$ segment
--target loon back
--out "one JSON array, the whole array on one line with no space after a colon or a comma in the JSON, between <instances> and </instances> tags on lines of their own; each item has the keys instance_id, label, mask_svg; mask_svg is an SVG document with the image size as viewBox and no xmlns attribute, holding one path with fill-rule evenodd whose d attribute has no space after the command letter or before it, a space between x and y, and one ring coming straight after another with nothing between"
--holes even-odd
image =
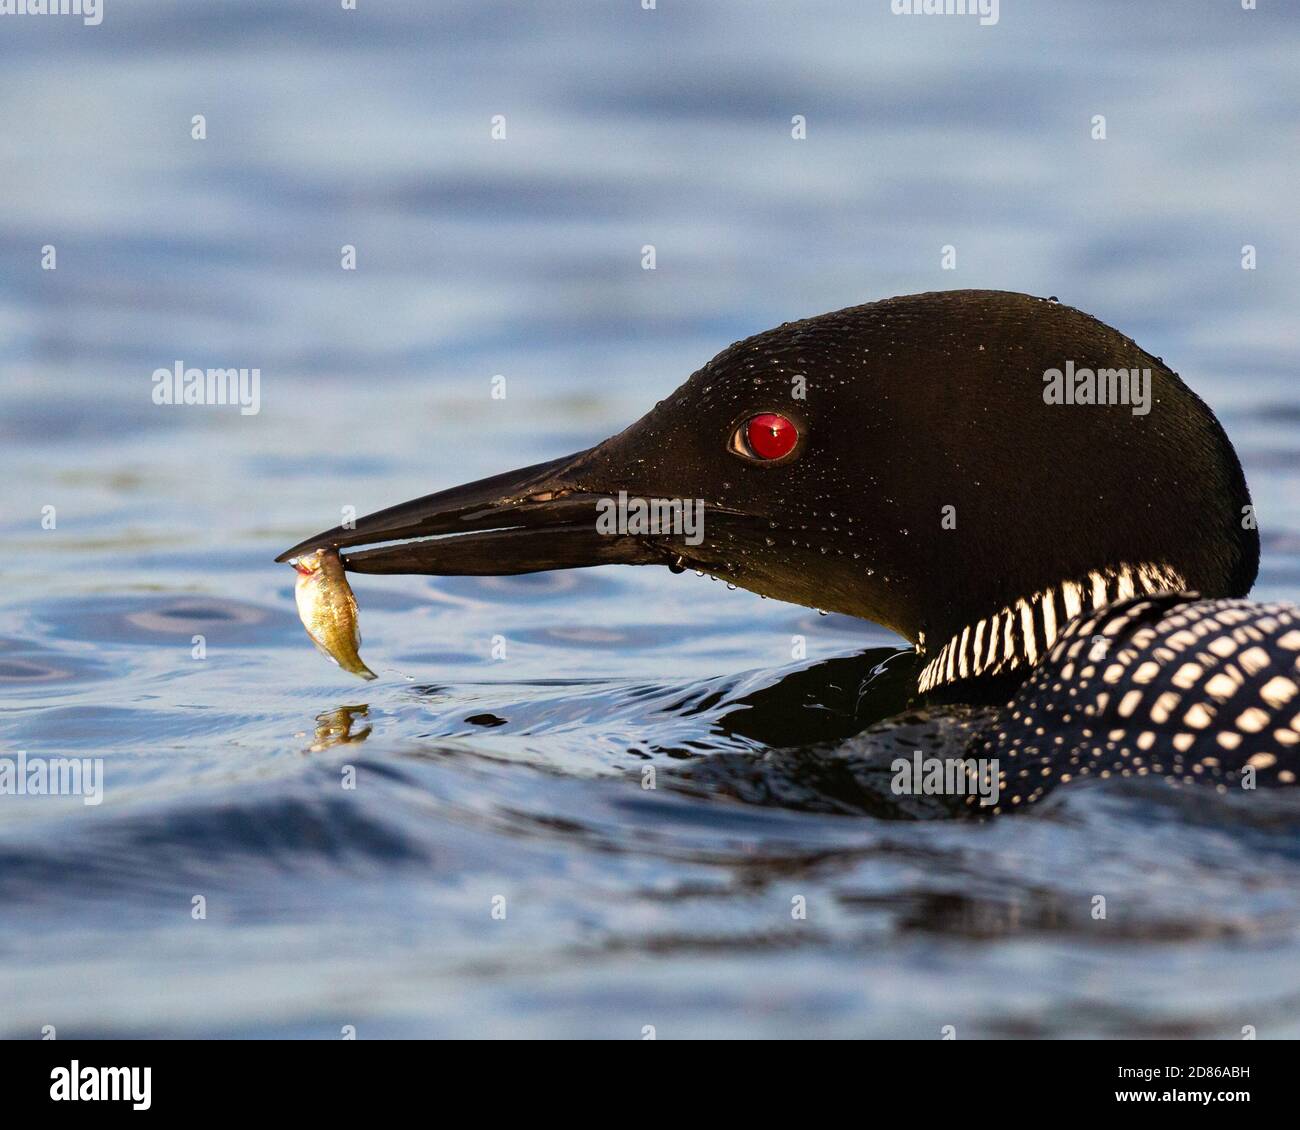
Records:
<instances>
[{"instance_id":1,"label":"loon back","mask_svg":"<svg viewBox=\"0 0 1300 1130\"><path fill-rule=\"evenodd\" d=\"M1179 594L1129 600L1072 621L1003 711L970 744L967 755L998 760L1002 789L993 813L1038 801L1055 786L1077 778L1161 776L1173 783L1212 783L1220 792L1269 784L1296 785L1300 769L1300 607L1283 603L1257 604L1242 600L1201 600Z\"/></svg>"}]
</instances>

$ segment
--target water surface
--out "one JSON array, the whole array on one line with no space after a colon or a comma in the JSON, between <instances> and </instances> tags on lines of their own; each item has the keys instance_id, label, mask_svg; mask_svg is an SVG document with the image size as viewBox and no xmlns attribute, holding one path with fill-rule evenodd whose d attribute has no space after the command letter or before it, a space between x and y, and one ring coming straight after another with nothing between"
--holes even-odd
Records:
<instances>
[{"instance_id":1,"label":"water surface","mask_svg":"<svg viewBox=\"0 0 1300 1130\"><path fill-rule=\"evenodd\" d=\"M1002 4L1000 23L890 16L888 3L439 5L107 3L103 26L6 17L0 53L1 140L6 206L0 218L0 443L5 582L0 601L0 751L104 759L105 800L0 797L0 1034L86 1035L393 1036L891 1036L1219 1036L1300 1034L1300 809L1289 795L1243 801L1127 784L1063 790L1031 815L985 823L885 819L823 741L851 729L855 679L899 640L871 625L775 603L700 577L624 567L507 579L358 578L368 661L383 677L365 685L322 661L302 633L278 550L341 519L464 480L580 449L631 421L727 343L788 319L897 294L967 285L1056 295L1116 326L1168 361L1219 413L1242 455L1265 535L1259 599L1294 599L1300 590L1297 172L1300 22L1281 5ZM150 373L176 363L261 368L261 411L153 405ZM491 115L506 115L507 140L490 140ZM1089 138L1092 115L1107 116L1107 141ZM358 270L339 269L343 244L357 247Z\"/></svg>"}]
</instances>

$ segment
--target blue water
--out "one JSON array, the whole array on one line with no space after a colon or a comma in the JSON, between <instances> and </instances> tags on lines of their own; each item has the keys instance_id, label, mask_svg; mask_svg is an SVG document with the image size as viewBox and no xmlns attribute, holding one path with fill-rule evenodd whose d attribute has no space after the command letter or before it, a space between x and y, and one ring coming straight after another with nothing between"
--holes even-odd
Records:
<instances>
[{"instance_id":1,"label":"blue water","mask_svg":"<svg viewBox=\"0 0 1300 1130\"><path fill-rule=\"evenodd\" d=\"M1300 195L1300 18L1283 4L1003 3L996 27L960 17L893 17L886 2L546 3L173 3L107 0L101 27L64 17L0 17L0 453L4 580L0 595L0 756L102 758L104 800L0 796L0 1035L113 1035L372 1036L849 1036L1175 1035L1300 1036L1300 807L1282 794L1253 804L1134 786L1064 789L1032 815L987 823L889 821L856 808L808 767L825 717L788 691L795 671L899 642L881 628L753 597L694 575L625 567L506 579L358 578L366 658L382 680L365 685L324 662L301 631L279 549L339 521L443 486L580 449L632 421L723 346L779 322L895 294L974 286L1056 295L1114 325L1169 362L1219 412L1243 459L1264 532L1260 600L1300 594L1300 245L1294 207ZM153 404L151 373L175 364L261 368L261 410ZM342 245L357 247L357 270L340 270ZM751 722L774 694L778 721Z\"/></svg>"}]
</instances>

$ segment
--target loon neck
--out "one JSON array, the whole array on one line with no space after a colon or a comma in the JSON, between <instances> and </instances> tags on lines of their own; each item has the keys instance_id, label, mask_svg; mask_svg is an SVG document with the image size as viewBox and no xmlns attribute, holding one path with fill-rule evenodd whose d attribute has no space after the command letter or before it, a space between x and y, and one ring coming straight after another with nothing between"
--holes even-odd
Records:
<instances>
[{"instance_id":1,"label":"loon neck","mask_svg":"<svg viewBox=\"0 0 1300 1130\"><path fill-rule=\"evenodd\" d=\"M918 693L925 694L961 684L977 685L1022 668L1026 673L1050 648L1067 623L1078 615L1136 595L1183 590L1187 584L1181 573L1166 565L1146 563L1126 564L1090 571L1077 579L1069 579L1016 600L966 625L929 658L922 642L919 646L925 664L918 677Z\"/></svg>"}]
</instances>

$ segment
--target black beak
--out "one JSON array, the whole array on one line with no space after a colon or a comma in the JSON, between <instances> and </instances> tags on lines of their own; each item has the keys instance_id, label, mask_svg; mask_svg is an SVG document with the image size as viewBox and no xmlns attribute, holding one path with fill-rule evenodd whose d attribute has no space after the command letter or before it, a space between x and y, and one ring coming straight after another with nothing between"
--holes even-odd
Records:
<instances>
[{"instance_id":1,"label":"black beak","mask_svg":"<svg viewBox=\"0 0 1300 1130\"><path fill-rule=\"evenodd\" d=\"M341 555L347 570L366 573L462 575L507 575L608 564L671 564L677 557L668 542L655 544L642 537L601 533L597 524L599 500L608 496L582 489L578 483L592 452L585 452L509 472L412 500L358 519L352 527L342 526L317 534L278 555L280 562L320 549L392 543Z\"/></svg>"}]
</instances>

